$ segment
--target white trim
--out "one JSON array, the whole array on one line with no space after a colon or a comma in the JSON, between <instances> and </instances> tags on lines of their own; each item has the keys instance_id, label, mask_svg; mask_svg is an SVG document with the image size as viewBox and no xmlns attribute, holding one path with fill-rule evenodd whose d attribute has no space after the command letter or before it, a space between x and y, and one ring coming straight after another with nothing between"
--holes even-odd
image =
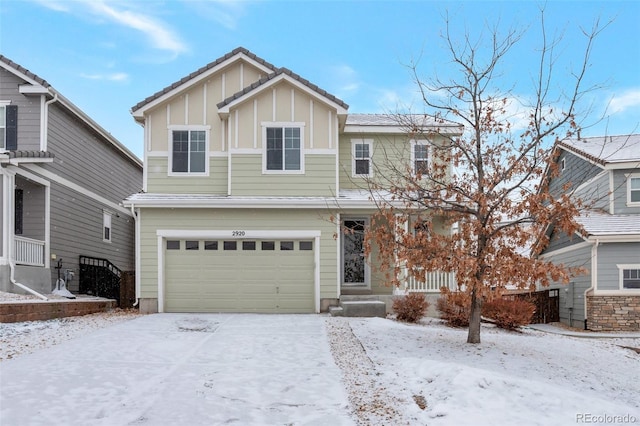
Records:
<instances>
[{"instance_id":1,"label":"white trim","mask_svg":"<svg viewBox=\"0 0 640 426\"><path fill-rule=\"evenodd\" d=\"M556 250L544 253L539 256L541 259L545 259L549 257L566 253L576 250L585 248L593 244L587 241L583 241L578 243L577 243L570 246L561 248Z\"/></svg>"},{"instance_id":2,"label":"white trim","mask_svg":"<svg viewBox=\"0 0 640 426\"><path fill-rule=\"evenodd\" d=\"M1 67L12 73L17 76L26 81L27 83L37 87L43 87L38 82L19 70L2 61L0 61L0 67ZM24 86L25 85L21 85L20 87Z\"/></svg>"},{"instance_id":3,"label":"white trim","mask_svg":"<svg viewBox=\"0 0 640 426\"><path fill-rule=\"evenodd\" d=\"M416 173L415 166L416 157L415 159L415 146L427 146L427 168L431 169L431 159L432 155L431 142L425 139L417 140L410 140L410 149L411 167L411 171L414 177Z\"/></svg>"},{"instance_id":4,"label":"white trim","mask_svg":"<svg viewBox=\"0 0 640 426\"><path fill-rule=\"evenodd\" d=\"M217 158L222 157L226 157L228 156L228 152L220 151L209 151L209 158L213 158L215 157Z\"/></svg>"},{"instance_id":5,"label":"white trim","mask_svg":"<svg viewBox=\"0 0 640 426\"><path fill-rule=\"evenodd\" d=\"M169 151L150 151L147 153L147 157L151 158L160 157L168 157L169 155Z\"/></svg>"},{"instance_id":6,"label":"white trim","mask_svg":"<svg viewBox=\"0 0 640 426\"><path fill-rule=\"evenodd\" d=\"M310 115L309 124L309 147L312 148L314 147L314 103L313 99L310 98L309 103L309 117Z\"/></svg>"},{"instance_id":7,"label":"white trim","mask_svg":"<svg viewBox=\"0 0 640 426\"><path fill-rule=\"evenodd\" d=\"M344 284L344 233L342 230L343 221L364 221L364 232L363 239L367 229L370 225L370 216L345 215L341 216L339 238L340 242L340 247L339 251L340 257L340 272L339 279L341 288L354 288L371 290L371 279L370 254L364 261L364 284Z\"/></svg>"},{"instance_id":8,"label":"white trim","mask_svg":"<svg viewBox=\"0 0 640 426\"><path fill-rule=\"evenodd\" d=\"M306 155L336 155L337 157L337 149L306 149L305 152Z\"/></svg>"},{"instance_id":9,"label":"white trim","mask_svg":"<svg viewBox=\"0 0 640 426\"><path fill-rule=\"evenodd\" d=\"M341 263L342 261L342 238L340 238L341 232L341 226L342 222L341 213L336 213L336 228L335 235L337 260L336 263L337 267L336 282L336 296L339 300L341 293L342 271L343 267Z\"/></svg>"},{"instance_id":10,"label":"white trim","mask_svg":"<svg viewBox=\"0 0 640 426\"><path fill-rule=\"evenodd\" d=\"M131 212L118 204L107 199L71 181L33 164L25 164L21 167L43 176L50 181L56 182L77 192L110 207L112 209L128 216L131 216Z\"/></svg>"},{"instance_id":11,"label":"white trim","mask_svg":"<svg viewBox=\"0 0 640 426\"><path fill-rule=\"evenodd\" d=\"M328 140L329 148L331 148L333 147L333 143L332 124L332 114L331 110L329 110L327 111L328 115Z\"/></svg>"},{"instance_id":12,"label":"white trim","mask_svg":"<svg viewBox=\"0 0 640 426\"><path fill-rule=\"evenodd\" d=\"M295 120L295 90L292 88L291 87L290 94L290 106L291 110L290 115L290 121L294 122Z\"/></svg>"},{"instance_id":13,"label":"white trim","mask_svg":"<svg viewBox=\"0 0 640 426\"><path fill-rule=\"evenodd\" d=\"M259 148L237 148L229 151L229 154L239 154L241 155L246 154L261 155L263 152L263 150Z\"/></svg>"},{"instance_id":14,"label":"white trim","mask_svg":"<svg viewBox=\"0 0 640 426\"><path fill-rule=\"evenodd\" d=\"M187 88L195 85L199 82L205 80L236 61L241 60L250 64L267 74L274 72L274 69L270 68L246 55L245 53L239 52L226 60L209 69L205 72L186 81L182 84L167 92L133 112L132 115L139 118L142 117L145 112L164 102L168 99L173 97ZM222 96L225 100L225 73L222 73L222 78L223 82L222 89ZM28 81L32 81L32 80L24 78ZM33 84L38 84L34 82Z\"/></svg>"},{"instance_id":15,"label":"white trim","mask_svg":"<svg viewBox=\"0 0 640 426\"><path fill-rule=\"evenodd\" d=\"M261 122L262 144L262 175L301 175L305 174L305 146L304 142L305 124L304 122ZM284 157L283 160L283 170L267 170L267 138L266 134L267 128L298 128L300 131L300 170L285 170ZM283 157L284 155L285 145L283 139Z\"/></svg>"},{"instance_id":16,"label":"white trim","mask_svg":"<svg viewBox=\"0 0 640 426\"><path fill-rule=\"evenodd\" d=\"M112 233L113 229L112 224L112 219L113 213L109 212L103 210L103 215L102 238L103 242L112 243ZM109 228L109 238L105 238L104 234L105 228Z\"/></svg>"},{"instance_id":17,"label":"white trim","mask_svg":"<svg viewBox=\"0 0 640 426\"><path fill-rule=\"evenodd\" d=\"M2 257L10 262L13 258L12 242L15 229L13 226L13 221L14 215L8 212L10 214L3 214L2 221ZM9 206L13 206L13 202L15 182L15 171L0 168L0 173L3 177L2 182L2 198L5 213L7 211Z\"/></svg>"},{"instance_id":18,"label":"white trim","mask_svg":"<svg viewBox=\"0 0 640 426\"><path fill-rule=\"evenodd\" d=\"M238 148L239 144L239 111L235 109L234 120L233 118L234 124L234 144L235 148Z\"/></svg>"},{"instance_id":19,"label":"white trim","mask_svg":"<svg viewBox=\"0 0 640 426\"><path fill-rule=\"evenodd\" d=\"M258 146L258 100L254 98L253 105L253 147L255 150Z\"/></svg>"},{"instance_id":20,"label":"white trim","mask_svg":"<svg viewBox=\"0 0 640 426\"><path fill-rule=\"evenodd\" d=\"M141 239L141 209L136 209L132 208L132 214L134 218L135 240L135 244L134 248L135 252L135 257L134 261L135 265L135 293L136 301L140 300L141 294L141 249L140 245Z\"/></svg>"},{"instance_id":21,"label":"white trim","mask_svg":"<svg viewBox=\"0 0 640 426\"><path fill-rule=\"evenodd\" d=\"M226 146L225 135L226 135L225 130L225 126L228 126L228 120L224 120L220 122L220 130L221 150L224 151L226 150Z\"/></svg>"},{"instance_id":22,"label":"white trim","mask_svg":"<svg viewBox=\"0 0 640 426\"><path fill-rule=\"evenodd\" d=\"M351 139L351 162L352 168L351 173L351 177L358 178L368 178L373 176L373 164L372 160L373 152L373 139ZM368 168L369 172L368 174L356 174L356 145L367 145L369 154L368 158L369 166Z\"/></svg>"},{"instance_id":23,"label":"white trim","mask_svg":"<svg viewBox=\"0 0 640 426\"><path fill-rule=\"evenodd\" d=\"M182 238L205 239L230 239L234 240L245 239L305 239L314 238L314 260L314 307L315 313L320 313L320 243L321 231L317 230L244 230L242 235L238 235L237 231L229 230L190 230L160 229L156 231L157 240L158 276L157 291L158 289L158 313L164 312L165 294L165 279L164 274L165 254L164 241L169 238L184 239Z\"/></svg>"},{"instance_id":24,"label":"white trim","mask_svg":"<svg viewBox=\"0 0 640 426\"><path fill-rule=\"evenodd\" d=\"M229 151L227 157L227 195L230 196L232 195L232 153L233 152Z\"/></svg>"},{"instance_id":25,"label":"white trim","mask_svg":"<svg viewBox=\"0 0 640 426\"><path fill-rule=\"evenodd\" d=\"M594 290L591 295L598 296L618 296L622 297L627 296L640 296L640 289L634 290L628 289L623 290Z\"/></svg>"},{"instance_id":26,"label":"white trim","mask_svg":"<svg viewBox=\"0 0 640 426\"><path fill-rule=\"evenodd\" d=\"M168 125L168 161L167 176L174 177L198 177L209 176L209 162L210 136L211 126L207 125ZM191 146L191 138L190 131L204 131L205 135L205 147L204 156L205 154L204 168L204 172L173 172L173 131L185 131L189 132L189 146L188 157L190 160Z\"/></svg>"},{"instance_id":27,"label":"white trim","mask_svg":"<svg viewBox=\"0 0 640 426\"><path fill-rule=\"evenodd\" d=\"M184 96L184 123L187 124L189 123L189 107L188 109L189 103L189 95L187 92Z\"/></svg>"},{"instance_id":28,"label":"white trim","mask_svg":"<svg viewBox=\"0 0 640 426\"><path fill-rule=\"evenodd\" d=\"M640 270L640 262L635 264L615 264L619 270L619 291L630 292L630 293L640 295L640 288L636 289L628 289L623 287L623 271L632 269L636 270Z\"/></svg>"},{"instance_id":29,"label":"white trim","mask_svg":"<svg viewBox=\"0 0 640 426\"><path fill-rule=\"evenodd\" d=\"M207 125L207 88L208 84L206 83L204 84L203 85L203 115L202 120L203 124Z\"/></svg>"},{"instance_id":30,"label":"white trim","mask_svg":"<svg viewBox=\"0 0 640 426\"><path fill-rule=\"evenodd\" d=\"M632 179L636 179L640 180L640 173L631 173L629 174L625 174L626 180L627 192L626 190L627 195L626 200L626 204L629 208L630 207L640 206L640 201L636 201L636 202L631 201L631 183ZM634 191L636 191L640 192L640 188L638 189L634 189Z\"/></svg>"},{"instance_id":31,"label":"white trim","mask_svg":"<svg viewBox=\"0 0 640 426\"><path fill-rule=\"evenodd\" d=\"M40 99L40 150L47 152L47 132L48 128L47 111L46 111L48 107L46 101L46 96L41 94ZM0 106L2 106L2 103L0 103Z\"/></svg>"},{"instance_id":32,"label":"white trim","mask_svg":"<svg viewBox=\"0 0 640 426\"><path fill-rule=\"evenodd\" d=\"M612 243L610 242L640 242L640 234L623 234L617 233L619 234L605 235L595 235L588 237L588 241L592 242L596 241Z\"/></svg>"}]
</instances>

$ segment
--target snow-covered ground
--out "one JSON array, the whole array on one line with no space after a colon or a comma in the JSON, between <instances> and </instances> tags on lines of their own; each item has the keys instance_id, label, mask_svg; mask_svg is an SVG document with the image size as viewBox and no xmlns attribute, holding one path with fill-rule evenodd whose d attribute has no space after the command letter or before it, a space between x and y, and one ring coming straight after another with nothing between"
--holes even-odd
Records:
<instances>
[{"instance_id":1,"label":"snow-covered ground","mask_svg":"<svg viewBox=\"0 0 640 426\"><path fill-rule=\"evenodd\" d=\"M466 345L466 330L449 328L436 319L425 319L415 326L388 319L333 318L325 317L326 339L336 364L341 369L344 405L349 405L353 422L362 425L565 425L587 423L640 424L640 354L630 348L640 348L640 338L595 339L570 337L527 329L520 333L503 331L492 326L483 326L481 345ZM68 341L68 348L74 348L73 341L81 336L94 337L119 323L138 316L129 312L114 312L66 319L28 323L0 324L0 370L10 369L15 361L42 360L26 354ZM250 393L255 401L264 389L242 389L251 386L257 378L239 375L235 379L234 395ZM122 396L104 389L92 389L106 406L122 404ZM284 423L288 425L317 424L317 417L302 415L304 410L293 410L294 415ZM100 358L105 347L97 345L92 356L91 348L82 347L82 356ZM298 338L292 351L310 351L309 341ZM218 321L224 318L199 314L188 321ZM80 373L70 387L77 390L85 387L84 376ZM292 315L275 321L275 326L290 327ZM272 394L280 387L269 387L268 396L276 398ZM300 369L300 384L306 378L304 369ZM162 321L177 320L159 315ZM300 327L308 320L300 316ZM255 351L257 341L250 344ZM104 401L110 394L113 401ZM210 356L207 362L216 363ZM149 317L138 328L148 323Z\"/></svg>"}]
</instances>

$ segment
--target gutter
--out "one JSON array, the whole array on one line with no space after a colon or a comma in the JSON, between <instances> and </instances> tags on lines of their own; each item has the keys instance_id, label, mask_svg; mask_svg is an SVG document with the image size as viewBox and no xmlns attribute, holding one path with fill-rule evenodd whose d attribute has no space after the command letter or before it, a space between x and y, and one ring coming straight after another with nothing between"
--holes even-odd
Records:
<instances>
[{"instance_id":1,"label":"gutter","mask_svg":"<svg viewBox=\"0 0 640 426\"><path fill-rule=\"evenodd\" d=\"M15 281L14 275L15 271L15 267L12 261L9 261L10 271L10 279L11 283L20 288L44 300L49 300L47 297L24 285Z\"/></svg>"},{"instance_id":2,"label":"gutter","mask_svg":"<svg viewBox=\"0 0 640 426\"><path fill-rule=\"evenodd\" d=\"M45 107L43 113L44 113L43 134L42 139L43 137L41 149L44 151L48 151L48 128L49 110L49 106L54 102L58 101L58 93L54 91L53 96L50 100L45 102Z\"/></svg>"},{"instance_id":3,"label":"gutter","mask_svg":"<svg viewBox=\"0 0 640 426\"><path fill-rule=\"evenodd\" d=\"M135 213L135 207L133 202L130 207L132 216L134 218L135 226L134 238L135 240L134 248L135 254L135 264L136 268L135 283L135 294L136 302L131 306L137 307L139 303L139 274L140 272L138 263L140 258L137 253L139 245L139 239L138 241L140 223L139 223L137 215Z\"/></svg>"}]
</instances>

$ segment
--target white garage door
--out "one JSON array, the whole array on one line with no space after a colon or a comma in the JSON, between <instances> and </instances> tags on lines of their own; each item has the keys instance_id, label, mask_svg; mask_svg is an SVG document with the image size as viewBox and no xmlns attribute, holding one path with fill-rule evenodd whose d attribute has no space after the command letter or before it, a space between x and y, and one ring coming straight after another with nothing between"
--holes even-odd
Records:
<instances>
[{"instance_id":1,"label":"white garage door","mask_svg":"<svg viewBox=\"0 0 640 426\"><path fill-rule=\"evenodd\" d=\"M166 239L165 244L165 312L250 312L273 313L314 313L314 240L224 240Z\"/></svg>"}]
</instances>

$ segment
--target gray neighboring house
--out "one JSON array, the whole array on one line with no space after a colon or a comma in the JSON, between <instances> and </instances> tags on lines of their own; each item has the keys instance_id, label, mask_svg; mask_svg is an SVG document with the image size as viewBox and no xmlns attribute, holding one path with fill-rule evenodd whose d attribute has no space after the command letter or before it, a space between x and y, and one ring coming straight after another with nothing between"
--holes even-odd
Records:
<instances>
[{"instance_id":1,"label":"gray neighboring house","mask_svg":"<svg viewBox=\"0 0 640 426\"><path fill-rule=\"evenodd\" d=\"M125 197L140 190L142 185L142 162L116 139L40 77L0 54L0 195L2 202L0 233L2 243L0 247L0 291L27 293L26 287L39 293L51 293L57 280L59 261L63 272L67 269L74 272L75 278L69 282L68 289L75 293L79 290L79 256L105 259L123 271L134 270L134 236L135 222L131 211L120 204Z\"/></svg>"},{"instance_id":2,"label":"gray neighboring house","mask_svg":"<svg viewBox=\"0 0 640 426\"><path fill-rule=\"evenodd\" d=\"M550 288L560 288L560 317L562 322L577 327L598 331L627 330L640 331L640 134L633 135L598 137L564 140L557 144L560 175L551 181L551 191L573 190L581 198L589 203L589 209L582 212L578 220L585 230L584 234L569 236L551 232L551 243L542 254L544 258L568 265L582 267L588 272L583 275L574 276L568 286L556 284Z\"/></svg>"}]
</instances>

